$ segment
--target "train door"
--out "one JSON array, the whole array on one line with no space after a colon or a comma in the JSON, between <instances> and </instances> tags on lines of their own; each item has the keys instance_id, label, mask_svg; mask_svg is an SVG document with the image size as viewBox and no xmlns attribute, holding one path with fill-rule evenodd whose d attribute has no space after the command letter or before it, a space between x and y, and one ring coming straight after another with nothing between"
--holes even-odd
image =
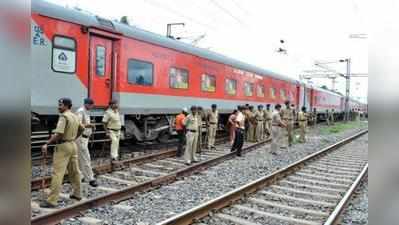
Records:
<instances>
[{"instance_id":1,"label":"train door","mask_svg":"<svg viewBox=\"0 0 399 225\"><path fill-rule=\"evenodd\" d=\"M89 95L94 101L96 107L102 107L107 106L111 98L112 94L112 76L113 62L112 58L113 46L113 41L109 39L94 35L90 36L90 74L89 76L90 80Z\"/></svg>"}]
</instances>

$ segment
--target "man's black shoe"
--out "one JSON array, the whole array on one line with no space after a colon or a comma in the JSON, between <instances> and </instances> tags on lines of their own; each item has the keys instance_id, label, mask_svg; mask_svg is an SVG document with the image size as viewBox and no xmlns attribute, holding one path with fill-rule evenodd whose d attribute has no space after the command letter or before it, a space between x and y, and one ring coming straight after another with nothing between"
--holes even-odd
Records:
<instances>
[{"instance_id":1,"label":"man's black shoe","mask_svg":"<svg viewBox=\"0 0 399 225\"><path fill-rule=\"evenodd\" d=\"M93 180L89 182L89 185L93 187L97 187L98 185L96 181L97 180Z\"/></svg>"},{"instance_id":2,"label":"man's black shoe","mask_svg":"<svg viewBox=\"0 0 399 225\"><path fill-rule=\"evenodd\" d=\"M240 153L238 153L237 156L240 157L243 155Z\"/></svg>"},{"instance_id":3,"label":"man's black shoe","mask_svg":"<svg viewBox=\"0 0 399 225\"><path fill-rule=\"evenodd\" d=\"M54 208L57 206L55 205L54 205L46 201L41 202L39 205L41 208Z\"/></svg>"},{"instance_id":4,"label":"man's black shoe","mask_svg":"<svg viewBox=\"0 0 399 225\"><path fill-rule=\"evenodd\" d=\"M81 199L83 198L79 197L73 195L70 195L70 199L73 199L78 201L83 200Z\"/></svg>"}]
</instances>

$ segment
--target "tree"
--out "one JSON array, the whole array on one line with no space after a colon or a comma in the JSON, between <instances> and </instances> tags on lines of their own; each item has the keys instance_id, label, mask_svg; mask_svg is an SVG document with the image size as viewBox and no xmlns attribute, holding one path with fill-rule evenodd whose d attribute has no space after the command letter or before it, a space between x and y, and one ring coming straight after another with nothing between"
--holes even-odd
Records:
<instances>
[{"instance_id":1,"label":"tree","mask_svg":"<svg viewBox=\"0 0 399 225\"><path fill-rule=\"evenodd\" d=\"M127 16L122 16L120 20L120 22L124 24L129 25L129 21Z\"/></svg>"}]
</instances>

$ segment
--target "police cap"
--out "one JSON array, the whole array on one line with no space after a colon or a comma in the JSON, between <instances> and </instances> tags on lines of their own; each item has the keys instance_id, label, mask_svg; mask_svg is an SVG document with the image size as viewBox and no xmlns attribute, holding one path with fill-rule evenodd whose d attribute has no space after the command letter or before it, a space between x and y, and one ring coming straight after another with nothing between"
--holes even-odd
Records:
<instances>
[{"instance_id":1,"label":"police cap","mask_svg":"<svg viewBox=\"0 0 399 225\"><path fill-rule=\"evenodd\" d=\"M65 98L60 98L58 101L59 103L64 105L68 107L71 107L72 105L72 100L69 98L63 97Z\"/></svg>"}]
</instances>

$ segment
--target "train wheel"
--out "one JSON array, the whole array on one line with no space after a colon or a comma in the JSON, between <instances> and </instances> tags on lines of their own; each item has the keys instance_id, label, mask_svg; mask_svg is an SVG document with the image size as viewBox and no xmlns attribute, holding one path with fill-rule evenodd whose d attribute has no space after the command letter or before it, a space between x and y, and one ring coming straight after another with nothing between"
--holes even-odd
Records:
<instances>
[{"instance_id":1,"label":"train wheel","mask_svg":"<svg viewBox=\"0 0 399 225\"><path fill-rule=\"evenodd\" d=\"M170 139L171 135L170 136L169 130L164 130L160 132L157 138L157 141L161 143L168 143Z\"/></svg>"}]
</instances>

